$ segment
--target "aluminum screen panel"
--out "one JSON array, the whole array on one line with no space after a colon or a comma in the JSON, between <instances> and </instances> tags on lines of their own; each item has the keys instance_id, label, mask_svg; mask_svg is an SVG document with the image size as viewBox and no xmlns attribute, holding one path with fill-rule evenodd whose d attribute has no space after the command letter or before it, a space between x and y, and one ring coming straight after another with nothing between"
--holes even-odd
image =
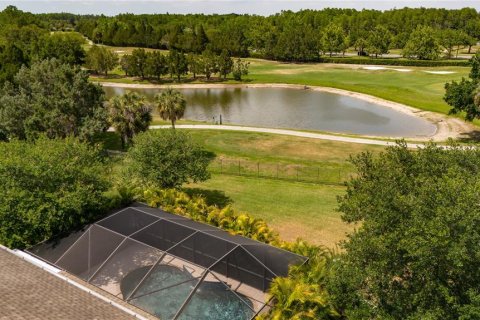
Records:
<instances>
[{"instance_id":1,"label":"aluminum screen panel","mask_svg":"<svg viewBox=\"0 0 480 320\"><path fill-rule=\"evenodd\" d=\"M28 250L34 255L125 301L163 319L213 319L248 320L263 310L268 309L265 303L265 293L276 276L286 276L290 265L304 263L306 258L278 248L247 238L230 234L216 227L198 222L139 204L120 210L92 225L87 229L56 240L42 243Z\"/></svg>"}]
</instances>

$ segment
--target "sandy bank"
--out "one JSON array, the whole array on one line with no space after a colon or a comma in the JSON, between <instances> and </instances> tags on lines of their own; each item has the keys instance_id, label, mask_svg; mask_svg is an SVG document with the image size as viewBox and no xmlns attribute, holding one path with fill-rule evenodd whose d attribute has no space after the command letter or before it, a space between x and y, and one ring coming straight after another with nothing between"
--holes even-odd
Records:
<instances>
[{"instance_id":1,"label":"sandy bank","mask_svg":"<svg viewBox=\"0 0 480 320\"><path fill-rule=\"evenodd\" d=\"M174 88L183 88L187 89L194 88L206 89L211 88L291 88L305 90L312 90L322 92L326 92L348 96L387 107L399 112L424 119L435 124L437 129L433 135L420 137L411 138L410 140L423 141L433 140L434 141L444 141L450 138L458 138L467 136L468 134L478 130L475 126L460 119L449 117L443 114L420 110L403 104L376 97L370 95L336 88L316 86L287 84L176 84L168 86ZM138 89L148 89L165 88L165 85L147 84L132 84L101 82L97 82L106 87L114 87ZM374 137L377 138L386 138L390 139L393 137Z\"/></svg>"}]
</instances>

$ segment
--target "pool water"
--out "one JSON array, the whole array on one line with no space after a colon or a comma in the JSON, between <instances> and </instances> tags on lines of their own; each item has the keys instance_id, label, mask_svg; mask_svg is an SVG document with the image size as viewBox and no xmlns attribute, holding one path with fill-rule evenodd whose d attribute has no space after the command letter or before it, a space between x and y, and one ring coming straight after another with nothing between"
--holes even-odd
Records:
<instances>
[{"instance_id":1,"label":"pool water","mask_svg":"<svg viewBox=\"0 0 480 320\"><path fill-rule=\"evenodd\" d=\"M173 319L191 292L199 284L199 279L192 276L188 271L169 265L158 265L147 278L130 302L140 308L163 319ZM244 320L253 318L252 302L247 298L239 294L235 294L220 282L203 281L183 311L179 318L183 320L197 319L226 320ZM127 274L123 279L121 285L121 290L124 298L128 297L133 290L152 266L146 266L135 270Z\"/></svg>"}]
</instances>

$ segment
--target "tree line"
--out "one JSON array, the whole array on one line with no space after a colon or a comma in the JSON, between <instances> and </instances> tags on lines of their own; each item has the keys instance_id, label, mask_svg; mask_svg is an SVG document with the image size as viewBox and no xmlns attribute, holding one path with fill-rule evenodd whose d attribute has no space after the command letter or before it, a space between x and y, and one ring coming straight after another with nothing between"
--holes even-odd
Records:
<instances>
[{"instance_id":1,"label":"tree line","mask_svg":"<svg viewBox=\"0 0 480 320\"><path fill-rule=\"evenodd\" d=\"M180 82L181 77L190 73L195 80L202 75L209 81L214 73L225 80L228 74L232 74L234 79L238 81L242 80L242 77L248 74L249 61L248 63L239 58L233 59L225 49L218 55L208 49L204 50L201 54L196 54L192 53L186 54L176 50L170 50L167 55L159 51L154 51L148 52L142 48L134 49L131 54L124 55L119 59L113 59L105 58L112 55L111 51L104 47L93 46L87 54L87 61L92 61L93 63L87 63L87 67L91 67L95 70L99 70L95 65L106 66L101 71L107 73L107 71L113 69L116 65L113 61L119 61L120 66L126 76L136 76L142 79L148 78L160 80L162 76L168 75ZM113 63L107 65L101 61L111 60ZM103 54L97 54L97 52L103 52Z\"/></svg>"},{"instance_id":2,"label":"tree line","mask_svg":"<svg viewBox=\"0 0 480 320\"><path fill-rule=\"evenodd\" d=\"M97 43L118 46L136 46L150 48L171 49L189 53L202 53L209 44L211 50L219 54L226 49L231 55L240 57L253 56L286 61L318 61L321 54L343 53L347 48L355 48L359 55L378 56L387 53L390 48L402 49L405 58L436 59L441 57L442 52L446 58L453 58L460 47L467 47L469 51L480 40L480 15L474 8L467 8L456 10L419 8L415 9L406 8L383 11L372 10L330 9L320 10L304 10L297 12L286 11L266 17L251 15L156 14L142 15L122 14L114 17L70 15L71 27ZM48 15L52 24L58 23L59 19L65 22L65 17L56 15ZM421 40L424 35L427 39Z\"/></svg>"}]
</instances>

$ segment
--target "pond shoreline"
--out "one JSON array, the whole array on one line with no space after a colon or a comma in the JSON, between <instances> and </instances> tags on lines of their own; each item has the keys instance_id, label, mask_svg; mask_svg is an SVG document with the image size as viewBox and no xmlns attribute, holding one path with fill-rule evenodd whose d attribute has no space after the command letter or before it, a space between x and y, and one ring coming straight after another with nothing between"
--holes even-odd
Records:
<instances>
[{"instance_id":1,"label":"pond shoreline","mask_svg":"<svg viewBox=\"0 0 480 320\"><path fill-rule=\"evenodd\" d=\"M405 114L426 120L432 123L436 126L436 130L434 134L426 136L420 136L413 138L405 138L405 140L426 141L432 140L435 141L444 141L450 138L459 138L477 130L475 126L459 119L433 112L425 111L399 103L380 98L370 95L352 91L328 87L304 85L267 83L265 84L175 84L167 86L171 88L186 89L233 88L288 88L300 90L310 90L337 94L347 96L383 106ZM104 87L115 87L127 89L158 89L168 87L164 85L150 84L131 84L107 82L96 82ZM375 138L382 138L391 139L391 137L383 137L375 136ZM361 137L370 137L365 135L357 135Z\"/></svg>"}]
</instances>

